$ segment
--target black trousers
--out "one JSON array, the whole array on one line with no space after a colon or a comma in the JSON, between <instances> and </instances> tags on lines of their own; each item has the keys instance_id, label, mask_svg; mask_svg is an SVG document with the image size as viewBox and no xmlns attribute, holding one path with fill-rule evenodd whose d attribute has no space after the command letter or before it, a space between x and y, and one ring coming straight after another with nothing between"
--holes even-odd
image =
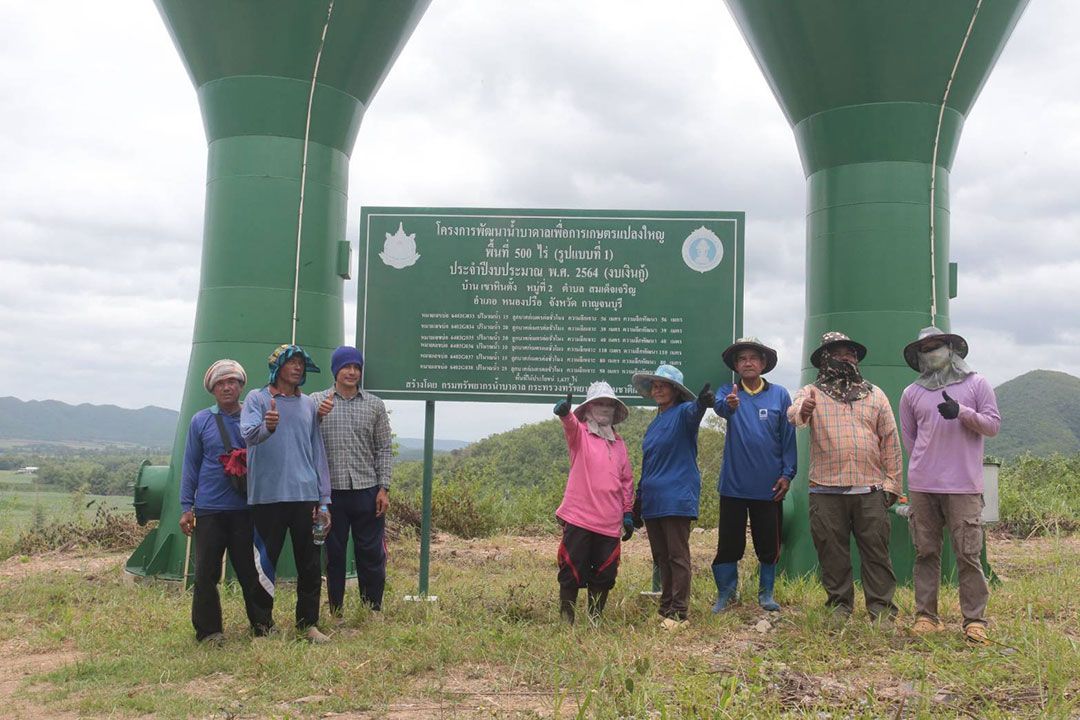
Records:
<instances>
[{"instance_id":1,"label":"black trousers","mask_svg":"<svg viewBox=\"0 0 1080 720\"><path fill-rule=\"evenodd\" d=\"M557 556L558 568L558 580L561 587L566 589L587 587L595 591L609 590L615 585L621 553L620 538L602 535L574 525L567 523L563 525L563 533Z\"/></svg>"},{"instance_id":2,"label":"black trousers","mask_svg":"<svg viewBox=\"0 0 1080 720\"><path fill-rule=\"evenodd\" d=\"M309 502L283 502L257 505L252 507L255 529L264 546L270 562L275 568L282 550L286 533L290 534L297 575L296 626L301 629L316 625L318 621L321 590L321 549L313 543L313 524L312 513L317 503Z\"/></svg>"},{"instance_id":3,"label":"black trousers","mask_svg":"<svg viewBox=\"0 0 1080 720\"><path fill-rule=\"evenodd\" d=\"M272 600L259 584L254 557L252 513L248 510L198 514L193 538L195 549L194 585L191 616L197 639L201 640L212 634L222 632L222 614L218 586L222 574L224 557L227 552L243 594L247 616L252 628L259 632L272 625Z\"/></svg>"},{"instance_id":4,"label":"black trousers","mask_svg":"<svg viewBox=\"0 0 1080 720\"><path fill-rule=\"evenodd\" d=\"M744 556L746 540L746 523L749 518L752 539L756 555L762 564L775 564L779 558L781 546L782 518L782 504L771 500L749 500L720 495L718 545L713 564L737 562Z\"/></svg>"},{"instance_id":5,"label":"black trousers","mask_svg":"<svg viewBox=\"0 0 1080 720\"><path fill-rule=\"evenodd\" d=\"M371 488L352 490L333 490L330 509L332 521L329 535L326 542L327 554L327 586L329 605L336 611L343 605L346 581L346 567L348 540L352 536L357 578L361 599L373 609L380 610L384 592L386 576L385 515L376 517L375 500L380 488L376 486Z\"/></svg>"}]
</instances>

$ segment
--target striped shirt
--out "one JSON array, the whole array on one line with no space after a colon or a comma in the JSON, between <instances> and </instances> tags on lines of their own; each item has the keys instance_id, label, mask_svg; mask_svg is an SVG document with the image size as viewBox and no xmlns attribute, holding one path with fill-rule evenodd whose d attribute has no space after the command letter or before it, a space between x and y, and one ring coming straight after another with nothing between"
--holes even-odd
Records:
<instances>
[{"instance_id":1,"label":"striped shirt","mask_svg":"<svg viewBox=\"0 0 1080 720\"><path fill-rule=\"evenodd\" d=\"M333 410L321 420L321 430L329 464L332 490L366 489L378 485L389 490L391 479L392 453L391 427L383 401L375 395L361 391L351 398L344 397L332 387L311 395L317 406L333 393Z\"/></svg>"},{"instance_id":2,"label":"striped shirt","mask_svg":"<svg viewBox=\"0 0 1080 720\"><path fill-rule=\"evenodd\" d=\"M833 399L811 384L797 391L788 412L788 419L797 427L810 426L809 482L813 485L836 487L867 487L880 486L886 491L902 496L902 454L896 423L889 400L879 387L874 386L870 395L851 403L845 403ZM801 417L802 405L811 388L815 389L816 407L807 424Z\"/></svg>"}]
</instances>

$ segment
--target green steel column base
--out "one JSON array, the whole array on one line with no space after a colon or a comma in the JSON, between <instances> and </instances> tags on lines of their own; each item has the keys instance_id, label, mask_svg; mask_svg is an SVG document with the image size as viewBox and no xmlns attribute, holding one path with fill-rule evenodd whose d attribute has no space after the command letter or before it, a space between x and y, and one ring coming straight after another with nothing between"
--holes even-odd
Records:
<instances>
[{"instance_id":1,"label":"green steel column base","mask_svg":"<svg viewBox=\"0 0 1080 720\"><path fill-rule=\"evenodd\" d=\"M182 542L183 535L178 530L176 534L163 533L160 526L151 530L125 564L125 571L135 575L147 577L152 576L167 580L178 581L183 579L184 552L186 545L186 538ZM194 569L189 566L189 574Z\"/></svg>"},{"instance_id":2,"label":"green steel column base","mask_svg":"<svg viewBox=\"0 0 1080 720\"><path fill-rule=\"evenodd\" d=\"M165 480L159 503L155 496L136 498L140 522L160 517L160 523L128 561L129 571L178 579L183 576L187 540L178 529L180 476L188 425L195 412L214 403L201 384L208 364L225 357L239 361L248 372L248 392L267 383L266 359L275 346L292 340L295 313L295 341L308 349L325 373L307 378L305 393L330 386L329 355L343 341L343 277L347 275L347 190L349 158L364 113L430 0L401 0L391 3L354 2L331 4L284 0L259 5L199 0L155 0L197 92L209 145L201 276L193 344L169 470L152 473L156 481ZM296 576L291 544L287 541L276 570L279 580ZM303 220L299 257L296 250L301 206ZM350 553L347 568L355 574Z\"/></svg>"}]
</instances>

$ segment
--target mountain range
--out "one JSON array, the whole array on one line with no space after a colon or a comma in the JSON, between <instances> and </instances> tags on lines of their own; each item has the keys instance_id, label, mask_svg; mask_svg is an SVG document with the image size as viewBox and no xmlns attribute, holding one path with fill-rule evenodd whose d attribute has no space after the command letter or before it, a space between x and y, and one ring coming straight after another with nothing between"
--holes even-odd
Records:
<instances>
[{"instance_id":1,"label":"mountain range","mask_svg":"<svg viewBox=\"0 0 1080 720\"><path fill-rule=\"evenodd\" d=\"M9 445L19 442L34 443L69 443L135 446L167 451L171 447L179 415L178 411L152 406L136 409L127 409L111 405L71 404L53 400L37 401L25 401L12 397L0 397L0 440ZM399 460L421 459L423 451L423 439L396 437ZM435 452L448 452L460 449L470 444L464 441L435 439Z\"/></svg>"},{"instance_id":2,"label":"mountain range","mask_svg":"<svg viewBox=\"0 0 1080 720\"><path fill-rule=\"evenodd\" d=\"M72 405L54 400L23 401L13 397L0 397L0 440L10 445L14 441L57 443L69 442L131 445L166 450L172 445L178 415L176 411L153 406L136 409L127 409L109 405ZM1080 378L1058 371L1035 370L1003 383L995 389L1003 420L1000 435L987 441L986 454L1006 459L1028 452L1041 457L1055 453L1070 454L1080 452ZM422 455L423 439L398 437L399 460L419 459ZM434 446L437 452L445 453L465 447L467 442L437 439Z\"/></svg>"}]
</instances>

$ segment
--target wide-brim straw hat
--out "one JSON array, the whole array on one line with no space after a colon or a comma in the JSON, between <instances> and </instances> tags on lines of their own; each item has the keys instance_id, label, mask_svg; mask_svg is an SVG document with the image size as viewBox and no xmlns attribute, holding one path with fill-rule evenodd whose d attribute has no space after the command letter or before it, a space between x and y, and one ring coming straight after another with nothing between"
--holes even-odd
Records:
<instances>
[{"instance_id":1,"label":"wide-brim straw hat","mask_svg":"<svg viewBox=\"0 0 1080 720\"><path fill-rule=\"evenodd\" d=\"M956 334L946 333L932 325L920 330L917 339L906 346L903 351L904 359L911 368L917 372L921 372L918 361L919 347L923 341L932 338L945 340L956 353L963 359L967 356L969 349L966 339Z\"/></svg>"},{"instance_id":2,"label":"wide-brim straw hat","mask_svg":"<svg viewBox=\"0 0 1080 720\"><path fill-rule=\"evenodd\" d=\"M738 339L722 353L723 361L733 372L737 372L735 365L735 358L740 351L746 349L752 349L761 353L765 358L765 366L761 374L765 374L774 369L778 360L777 351L765 345L756 337L745 337Z\"/></svg>"},{"instance_id":3,"label":"wide-brim straw hat","mask_svg":"<svg viewBox=\"0 0 1080 720\"><path fill-rule=\"evenodd\" d=\"M683 373L674 366L667 364L661 364L654 373L635 373L632 377L632 384L639 394L646 398L651 399L651 389L653 381L662 381L671 384L684 401L693 400L697 397L683 383Z\"/></svg>"},{"instance_id":4,"label":"wide-brim straw hat","mask_svg":"<svg viewBox=\"0 0 1080 720\"><path fill-rule=\"evenodd\" d=\"M606 382L598 381L592 383L587 390L586 399L572 411L580 421L585 421L585 408L593 401L604 398L615 401L615 411L613 424L619 424L626 420L629 414L628 408L615 394L614 389Z\"/></svg>"},{"instance_id":5,"label":"wide-brim straw hat","mask_svg":"<svg viewBox=\"0 0 1080 720\"><path fill-rule=\"evenodd\" d=\"M810 358L811 364L816 368L820 368L821 354L831 346L842 344L846 344L855 348L858 361L860 362L867 356L867 348L863 345L853 340L845 334L837 331L823 333L819 347L813 352Z\"/></svg>"}]
</instances>

